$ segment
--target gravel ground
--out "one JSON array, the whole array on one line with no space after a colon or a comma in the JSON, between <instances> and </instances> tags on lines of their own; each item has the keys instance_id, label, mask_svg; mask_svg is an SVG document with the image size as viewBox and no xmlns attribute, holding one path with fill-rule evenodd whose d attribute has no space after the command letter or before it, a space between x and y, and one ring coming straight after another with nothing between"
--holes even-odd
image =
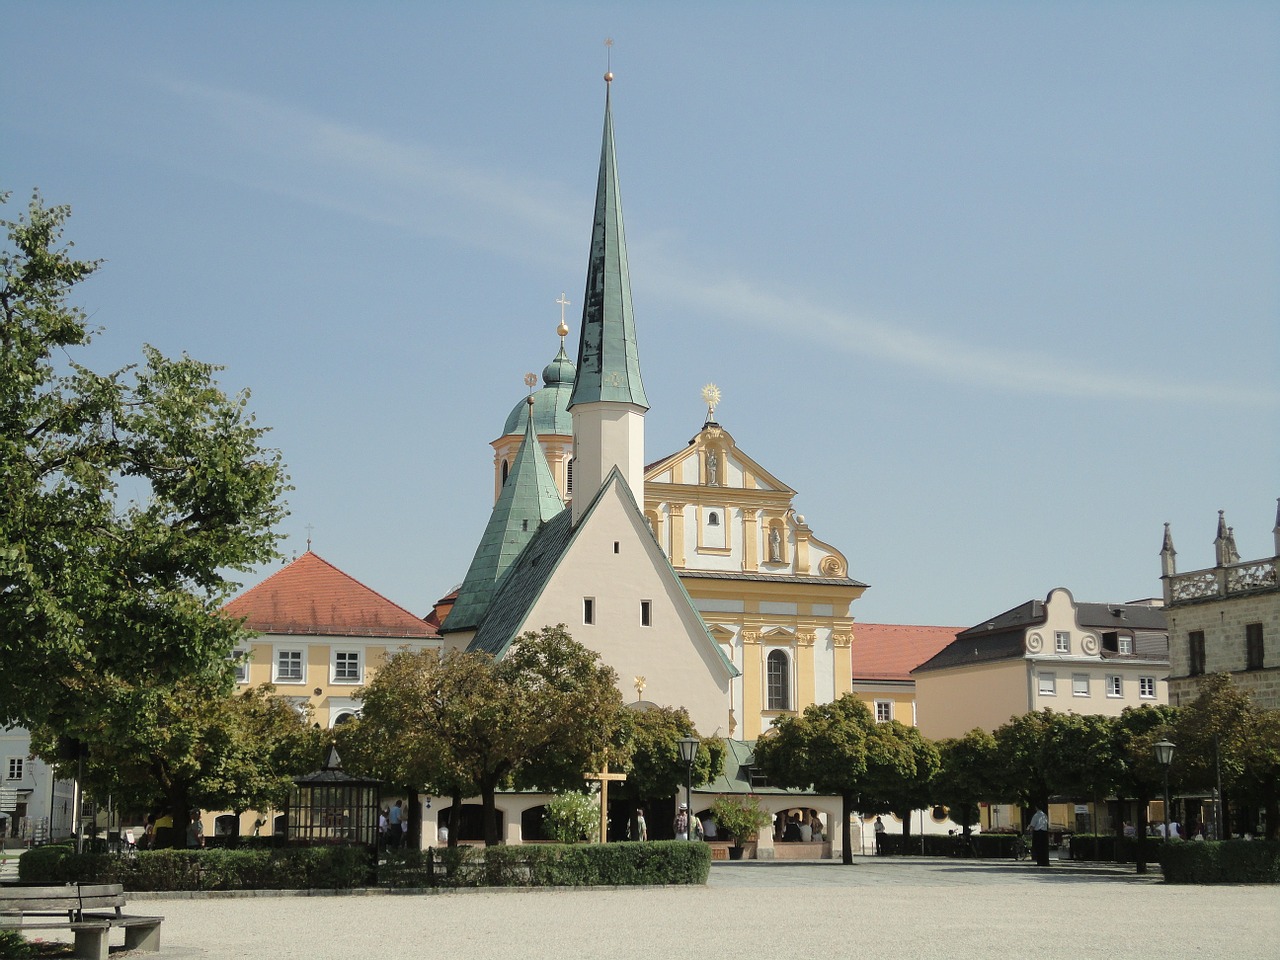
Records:
<instances>
[{"instance_id":1,"label":"gravel ground","mask_svg":"<svg viewBox=\"0 0 1280 960\"><path fill-rule=\"evenodd\" d=\"M1174 887L1119 871L958 865L953 862L867 862L844 868L834 864L716 865L707 887L563 891L488 891L362 896L289 896L139 900L128 912L164 915L161 958L207 957L240 960L320 960L445 958L449 960L678 957L713 958L746 951L765 960L844 957L866 952L877 960L1010 957L1019 960L1099 960L1209 958L1274 960L1280 956L1280 889L1272 887Z\"/></svg>"}]
</instances>

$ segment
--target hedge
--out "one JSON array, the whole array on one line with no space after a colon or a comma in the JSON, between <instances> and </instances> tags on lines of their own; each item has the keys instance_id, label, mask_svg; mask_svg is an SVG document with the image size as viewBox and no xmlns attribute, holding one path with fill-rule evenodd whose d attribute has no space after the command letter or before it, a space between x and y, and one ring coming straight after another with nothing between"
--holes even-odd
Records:
<instances>
[{"instance_id":1,"label":"hedge","mask_svg":"<svg viewBox=\"0 0 1280 960\"><path fill-rule=\"evenodd\" d=\"M1075 834L1071 841L1071 859L1078 861L1100 861L1122 863L1135 863L1137 858L1138 837L1124 836L1118 838L1113 834ZM1163 838L1147 836L1145 840L1146 846L1146 861L1154 863L1158 858L1159 852L1164 843Z\"/></svg>"},{"instance_id":2,"label":"hedge","mask_svg":"<svg viewBox=\"0 0 1280 960\"><path fill-rule=\"evenodd\" d=\"M379 870L380 884L393 887L564 886L676 885L705 884L710 871L711 853L709 845L682 841L659 841L569 845L555 844L534 844L514 846L435 848L425 851L389 851Z\"/></svg>"},{"instance_id":3,"label":"hedge","mask_svg":"<svg viewBox=\"0 0 1280 960\"><path fill-rule=\"evenodd\" d=\"M1166 882L1190 884L1243 883L1280 883L1280 841L1230 840L1219 842L1205 841L1173 842L1160 852L1160 862Z\"/></svg>"},{"instance_id":4,"label":"hedge","mask_svg":"<svg viewBox=\"0 0 1280 960\"><path fill-rule=\"evenodd\" d=\"M349 889L377 884L390 887L587 886L705 884L709 874L711 853L707 844L672 841L571 845L545 844L513 846L441 848L424 851L389 851L375 878L371 856L364 847L332 846L254 850L173 850L139 851L135 855L88 853L76 854L70 846L54 845L32 848L19 861L20 882L30 884L83 883L122 883L127 891L183 891L249 889Z\"/></svg>"},{"instance_id":5,"label":"hedge","mask_svg":"<svg viewBox=\"0 0 1280 960\"><path fill-rule=\"evenodd\" d=\"M1017 834L975 832L970 835L977 857L989 859L1012 859ZM972 857L971 848L962 841L961 835L925 834L923 846L923 855L942 857ZM886 834L883 839L884 850L887 855L922 855L921 836L917 833L905 838L899 834Z\"/></svg>"},{"instance_id":6,"label":"hedge","mask_svg":"<svg viewBox=\"0 0 1280 960\"><path fill-rule=\"evenodd\" d=\"M266 850L171 850L139 851L134 855L90 853L76 854L72 848L60 844L31 849L19 859L19 880L28 884L49 884L71 882L98 883L121 883L129 891L180 891L246 889L347 889L366 886L373 882L373 863L366 847L340 845Z\"/></svg>"}]
</instances>

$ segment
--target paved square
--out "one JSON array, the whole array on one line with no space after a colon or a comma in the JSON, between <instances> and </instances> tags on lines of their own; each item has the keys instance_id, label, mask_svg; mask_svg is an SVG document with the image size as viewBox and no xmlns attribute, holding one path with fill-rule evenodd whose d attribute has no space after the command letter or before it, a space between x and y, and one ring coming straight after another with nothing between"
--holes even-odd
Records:
<instances>
[{"instance_id":1,"label":"paved square","mask_svg":"<svg viewBox=\"0 0 1280 960\"><path fill-rule=\"evenodd\" d=\"M1123 869L1058 865L1043 871L1025 864L861 858L851 868L835 863L716 863L707 887L572 891L494 891L362 896L259 896L138 901L137 911L165 915L160 958L212 957L239 960L320 960L446 958L450 960L602 958L692 958L706 960L742 955L768 960L872 956L879 960L960 960L1010 957L1019 960L1169 960L1221 957L1233 960L1273 960L1280 955L1280 887L1171 887Z\"/></svg>"}]
</instances>

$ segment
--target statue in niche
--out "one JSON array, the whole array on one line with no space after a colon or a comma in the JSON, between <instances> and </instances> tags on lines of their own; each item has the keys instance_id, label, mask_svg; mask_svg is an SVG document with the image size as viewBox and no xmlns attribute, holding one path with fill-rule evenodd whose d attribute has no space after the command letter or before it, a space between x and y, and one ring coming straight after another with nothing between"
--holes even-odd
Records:
<instances>
[{"instance_id":1,"label":"statue in niche","mask_svg":"<svg viewBox=\"0 0 1280 960\"><path fill-rule=\"evenodd\" d=\"M769 535L769 562L782 562L782 550L781 537L779 529L776 525L771 527Z\"/></svg>"},{"instance_id":2,"label":"statue in niche","mask_svg":"<svg viewBox=\"0 0 1280 960\"><path fill-rule=\"evenodd\" d=\"M718 455L714 449L708 449L706 453L706 463L707 485L712 486L718 486Z\"/></svg>"}]
</instances>

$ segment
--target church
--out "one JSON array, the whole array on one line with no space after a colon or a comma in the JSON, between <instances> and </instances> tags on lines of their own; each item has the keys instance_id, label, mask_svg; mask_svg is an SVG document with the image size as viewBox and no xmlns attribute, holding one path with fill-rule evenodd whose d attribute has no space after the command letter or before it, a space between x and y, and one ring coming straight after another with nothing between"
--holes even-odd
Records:
<instances>
[{"instance_id":1,"label":"church","mask_svg":"<svg viewBox=\"0 0 1280 960\"><path fill-rule=\"evenodd\" d=\"M848 576L846 557L816 536L792 504L796 492L740 449L714 415L720 392L710 383L703 390L706 418L686 447L646 464L644 424L649 405L642 380L638 332L633 310L614 142L611 103L607 84L603 140L576 364L563 348L568 328L561 319L559 349L542 374L542 386L515 405L493 445L495 504L473 560L440 626L445 646L502 654L518 634L560 622L618 673L625 698L687 708L700 734L754 741L775 717L852 691L852 603L867 587Z\"/></svg>"},{"instance_id":2,"label":"church","mask_svg":"<svg viewBox=\"0 0 1280 960\"><path fill-rule=\"evenodd\" d=\"M564 349L569 330L561 315L558 351L513 407L493 445L494 503L462 583L421 621L310 552L227 607L266 636L252 645L241 683L272 681L308 700L317 718L331 726L359 711L351 695L396 648L473 650L503 657L519 634L559 623L615 670L625 703L686 708L699 734L728 740L724 776L694 794L694 811L702 811L719 792L754 792L775 814L802 806L838 823L840 799L792 794L758 782L750 768L751 744L776 718L852 691L853 603L867 587L849 576L847 560L837 548L818 538L793 503L797 492L744 451L716 417L720 391L710 383L701 389L706 413L686 446L647 462L644 430L649 401L643 384L638 325L633 308L613 132L610 74L606 74L604 127L576 361ZM539 822L544 796L514 793L498 799L504 839L519 843ZM839 855L839 830L822 851L778 849L763 835L756 855ZM434 838L441 801L424 809L423 837Z\"/></svg>"}]
</instances>

